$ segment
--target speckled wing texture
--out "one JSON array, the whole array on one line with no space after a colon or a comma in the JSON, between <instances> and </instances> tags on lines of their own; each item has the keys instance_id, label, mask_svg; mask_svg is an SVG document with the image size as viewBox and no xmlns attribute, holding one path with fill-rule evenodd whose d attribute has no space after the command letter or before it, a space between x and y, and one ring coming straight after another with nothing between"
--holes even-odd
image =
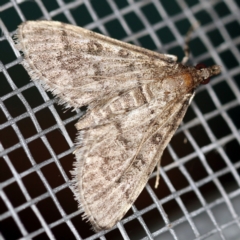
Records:
<instances>
[{"instance_id":1,"label":"speckled wing texture","mask_svg":"<svg viewBox=\"0 0 240 240\"><path fill-rule=\"evenodd\" d=\"M129 90L138 86L139 80L142 81L156 78L164 72L163 69L170 63L176 62L177 58L171 55L163 55L112 39L79 27L58 22L48 21L28 21L19 26L18 35L19 49L23 51L25 58L23 64L33 79L39 79L47 90L51 90L55 95L59 96L60 102L75 108L82 106L87 105L91 108L96 105L101 105L121 93ZM155 61L154 65L150 60L150 59Z\"/></svg>"},{"instance_id":2,"label":"speckled wing texture","mask_svg":"<svg viewBox=\"0 0 240 240\"><path fill-rule=\"evenodd\" d=\"M220 72L219 67L215 66L199 70L176 63L176 57L171 55L157 53L109 38L82 28L57 22L47 21L28 21L19 26L17 38L17 46L24 54L23 65L33 79L39 81L48 90L52 91L66 107L78 108L82 106L88 106L88 112L77 122L76 127L79 131L76 143L73 188L76 200L84 211L84 215L91 223L95 231L112 228L126 213L141 192L154 168L161 157L163 151L181 122L196 87L205 79Z\"/></svg>"}]
</instances>

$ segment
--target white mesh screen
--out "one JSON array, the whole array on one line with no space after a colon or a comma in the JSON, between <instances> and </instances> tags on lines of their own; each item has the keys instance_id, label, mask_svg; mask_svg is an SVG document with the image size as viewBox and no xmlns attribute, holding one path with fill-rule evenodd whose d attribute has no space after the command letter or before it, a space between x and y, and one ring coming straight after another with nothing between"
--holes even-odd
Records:
<instances>
[{"instance_id":1,"label":"white mesh screen","mask_svg":"<svg viewBox=\"0 0 240 240\"><path fill-rule=\"evenodd\" d=\"M240 234L240 61L240 0L234 0L144 0L140 1L126 0L30 0L0 0L0 141L0 220L2 239L9 239L168 239L238 239ZM20 63L23 59L15 48L12 38L18 25L24 21L38 19L56 20L78 25L155 51L177 55L181 61L183 54L184 39L190 26L200 20L201 26L192 34L190 45L192 55L188 64L195 65L200 62L210 65L215 63L222 66L222 74L212 79L210 83L199 88L193 101L190 106L182 124L162 156L160 187L154 188L156 172L153 173L143 192L121 222L110 231L95 233L90 229L90 225L81 219L81 214L69 188L70 172L74 159L73 154L76 131L74 125L86 109L82 108L78 112L64 111L62 106L56 105L55 99L32 81Z\"/></svg>"}]
</instances>

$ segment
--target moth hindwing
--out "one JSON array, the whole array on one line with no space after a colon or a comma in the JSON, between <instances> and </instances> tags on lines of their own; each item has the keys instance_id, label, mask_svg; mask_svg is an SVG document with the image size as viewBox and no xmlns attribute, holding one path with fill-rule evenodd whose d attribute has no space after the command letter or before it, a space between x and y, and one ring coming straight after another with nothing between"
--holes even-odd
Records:
<instances>
[{"instance_id":1,"label":"moth hindwing","mask_svg":"<svg viewBox=\"0 0 240 240\"><path fill-rule=\"evenodd\" d=\"M154 168L161 158L163 151L181 122L196 88L203 81L213 75L220 73L220 69L217 65L207 68L198 69L178 63L175 56L153 52L142 48L118 41L82 28L58 22L48 21L27 21L18 27L17 42L18 49L24 53L24 59L22 63L33 80L39 81L45 89L53 92L66 107L78 108L88 104L88 110L85 116L80 119L76 125L78 132L75 154L76 158L73 172L75 197L84 212L85 216L91 223L95 231L112 228L126 213L141 192Z\"/></svg>"}]
</instances>

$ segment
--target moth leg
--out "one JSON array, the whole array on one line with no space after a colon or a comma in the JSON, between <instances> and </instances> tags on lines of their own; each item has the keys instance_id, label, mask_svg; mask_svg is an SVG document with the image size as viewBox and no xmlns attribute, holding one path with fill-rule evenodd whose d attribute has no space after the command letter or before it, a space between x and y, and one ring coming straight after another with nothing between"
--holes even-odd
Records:
<instances>
[{"instance_id":1,"label":"moth leg","mask_svg":"<svg viewBox=\"0 0 240 240\"><path fill-rule=\"evenodd\" d=\"M201 25L199 24L201 23L197 22L192 26L190 27L186 35L185 41L184 52L185 55L182 60L182 63L184 66L189 59L190 52L189 43L191 36L191 35L193 32L194 31Z\"/></svg>"},{"instance_id":2,"label":"moth leg","mask_svg":"<svg viewBox=\"0 0 240 240\"><path fill-rule=\"evenodd\" d=\"M160 176L160 162L162 161L158 161L157 166L157 170L155 184L155 189L157 189L159 184Z\"/></svg>"}]
</instances>

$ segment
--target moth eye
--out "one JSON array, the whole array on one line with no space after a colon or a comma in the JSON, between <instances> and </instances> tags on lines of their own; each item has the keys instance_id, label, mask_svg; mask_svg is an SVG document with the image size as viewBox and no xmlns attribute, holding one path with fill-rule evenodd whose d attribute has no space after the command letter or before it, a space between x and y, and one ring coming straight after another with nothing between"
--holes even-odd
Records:
<instances>
[{"instance_id":1,"label":"moth eye","mask_svg":"<svg viewBox=\"0 0 240 240\"><path fill-rule=\"evenodd\" d=\"M208 68L207 67L205 64L201 63L198 64L194 67L199 70L204 68ZM204 80L200 83L203 85L208 84L210 80L210 78L208 78Z\"/></svg>"}]
</instances>

